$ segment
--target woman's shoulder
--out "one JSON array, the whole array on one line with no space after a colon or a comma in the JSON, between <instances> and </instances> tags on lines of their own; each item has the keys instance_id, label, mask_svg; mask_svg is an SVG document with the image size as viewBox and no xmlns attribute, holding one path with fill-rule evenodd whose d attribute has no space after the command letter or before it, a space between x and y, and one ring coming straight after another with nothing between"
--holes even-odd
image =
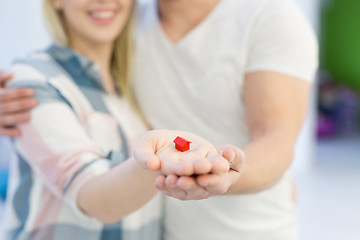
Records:
<instances>
[{"instance_id":1,"label":"woman's shoulder","mask_svg":"<svg viewBox=\"0 0 360 240\"><path fill-rule=\"evenodd\" d=\"M37 50L39 51L34 51L30 53L25 56L14 60L10 69L14 76L12 80L8 84L8 86L12 86L14 84L18 82L29 81L34 81L45 82L53 76L61 74L62 70L47 51L48 50Z\"/></svg>"},{"instance_id":2,"label":"woman's shoulder","mask_svg":"<svg viewBox=\"0 0 360 240\"><path fill-rule=\"evenodd\" d=\"M67 79L66 71L61 67L50 52L49 49L38 51L34 51L21 58L19 58L14 61L10 70L13 75L12 79L6 83L6 87L11 88L30 88L34 91L36 100L40 106L41 103L58 102L64 102L69 104L68 100L63 95L56 85L53 84L54 80L58 79L63 81Z\"/></svg>"}]
</instances>

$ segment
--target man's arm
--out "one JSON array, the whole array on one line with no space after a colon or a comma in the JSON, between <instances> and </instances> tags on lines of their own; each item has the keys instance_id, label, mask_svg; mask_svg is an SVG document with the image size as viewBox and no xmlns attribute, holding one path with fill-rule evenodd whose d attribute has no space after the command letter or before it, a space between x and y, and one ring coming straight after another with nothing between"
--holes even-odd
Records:
<instances>
[{"instance_id":1,"label":"man's arm","mask_svg":"<svg viewBox=\"0 0 360 240\"><path fill-rule=\"evenodd\" d=\"M30 114L29 111L37 105L37 103L33 96L34 96L34 92L30 89L23 88L15 89L5 89L5 83L11 79L12 75L4 71L0 71L0 135L11 137L19 137L21 134L21 132L17 125L23 123L29 122L30 118Z\"/></svg>"},{"instance_id":2,"label":"man's arm","mask_svg":"<svg viewBox=\"0 0 360 240\"><path fill-rule=\"evenodd\" d=\"M231 187L228 193L238 194L258 192L266 189L272 186L279 181L283 174L289 167L293 159L295 144L304 121L305 116L307 112L310 89L310 84L306 81L294 78L287 75L271 72L264 71L250 73L246 75L244 90L244 101L250 137L250 143L242 147L247 157L247 162L243 169L241 177L238 182Z\"/></svg>"},{"instance_id":3,"label":"man's arm","mask_svg":"<svg viewBox=\"0 0 360 240\"><path fill-rule=\"evenodd\" d=\"M159 189L170 196L182 199L198 199L207 198L211 196L225 194L246 194L259 192L269 188L279 181L284 173L289 167L292 161L295 144L305 117L307 111L310 86L308 82L285 75L273 72L262 71L264 72L255 72L247 74L243 94L243 100L245 105L250 137L250 142L246 145L242 147L243 152L239 149L229 145L228 148L235 152L234 165L230 170L228 174L209 174L201 175L196 178L171 176L159 176L156 182ZM242 165L246 155L246 162ZM240 172L240 177L235 174Z\"/></svg>"}]
</instances>

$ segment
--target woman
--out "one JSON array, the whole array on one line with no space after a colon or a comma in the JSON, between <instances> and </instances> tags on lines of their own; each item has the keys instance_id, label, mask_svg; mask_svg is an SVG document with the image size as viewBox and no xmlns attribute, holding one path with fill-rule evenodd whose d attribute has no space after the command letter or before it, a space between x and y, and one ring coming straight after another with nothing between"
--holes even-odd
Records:
<instances>
[{"instance_id":1,"label":"woman","mask_svg":"<svg viewBox=\"0 0 360 240\"><path fill-rule=\"evenodd\" d=\"M160 205L159 198L152 199L157 192L153 185L158 174L142 169L132 156L130 150L139 136L147 129L128 103L133 101L129 84L129 64L131 57L131 31L136 4L129 0L100 1L96 0L44 0L44 8L48 24L56 43L45 51L35 53L27 58L16 62L13 67L14 77L7 86L14 87L29 87L33 89L38 105L32 112L31 122L21 126L23 136L14 142L19 158L12 163L12 177L7 222L7 239L160 239ZM148 133L138 142L137 153L139 159L158 156L162 163L162 172L167 174L174 173L187 175L212 172L228 172L228 162L220 156L212 145L189 133L163 130ZM193 151L184 154L174 150L170 143L178 134L191 140ZM182 163L174 162L174 159L187 160ZM214 156L208 161L203 161L208 155Z\"/></svg>"},{"instance_id":2,"label":"woman","mask_svg":"<svg viewBox=\"0 0 360 240\"><path fill-rule=\"evenodd\" d=\"M143 112L150 124L155 128L183 129L200 134L213 143L230 143L243 148L247 157L247 163L243 169L240 179L225 193L233 195L198 201L178 201L172 198L166 198L165 211L165 239L265 239L288 240L298 239L295 208L292 198L291 177L288 170L294 155L294 148L306 111L310 85L313 79L317 64L317 47L315 35L305 19L291 0L216 0L212 1L196 0L149 0L144 2L137 33L136 75L134 84L137 98ZM170 176L158 178L157 187L170 196L185 199L198 193L198 197L210 196L217 191L200 191L209 184L209 178L202 176L195 178ZM3 114L0 120L11 125L23 120L17 118L17 114ZM27 95L20 91L16 93L9 91L8 97ZM16 134L17 130L2 127L3 131ZM14 113L27 108L21 103L24 107L12 107ZM144 161L142 165L152 165L151 161Z\"/></svg>"}]
</instances>

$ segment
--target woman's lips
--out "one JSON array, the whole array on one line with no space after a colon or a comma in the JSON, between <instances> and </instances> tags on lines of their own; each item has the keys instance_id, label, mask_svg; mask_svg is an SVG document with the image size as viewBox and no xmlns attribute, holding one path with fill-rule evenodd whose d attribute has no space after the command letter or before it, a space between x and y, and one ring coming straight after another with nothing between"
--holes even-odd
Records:
<instances>
[{"instance_id":1,"label":"woman's lips","mask_svg":"<svg viewBox=\"0 0 360 240\"><path fill-rule=\"evenodd\" d=\"M99 24L101 24L103 25L112 23L116 16L116 13L118 13L114 10L92 10L91 12L90 10L88 14L93 21Z\"/></svg>"}]
</instances>

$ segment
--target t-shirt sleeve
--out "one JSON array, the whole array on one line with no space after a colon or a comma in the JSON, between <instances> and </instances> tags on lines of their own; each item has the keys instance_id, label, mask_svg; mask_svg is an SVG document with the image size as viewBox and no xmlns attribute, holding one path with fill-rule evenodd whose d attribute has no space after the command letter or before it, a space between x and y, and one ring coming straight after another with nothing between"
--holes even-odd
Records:
<instances>
[{"instance_id":1,"label":"t-shirt sleeve","mask_svg":"<svg viewBox=\"0 0 360 240\"><path fill-rule=\"evenodd\" d=\"M268 3L260 12L259 17L254 24L250 36L250 47L246 69L246 72L263 71L274 71L311 82L313 81L318 65L318 45L315 33L310 25L295 4L288 0L275 0Z\"/></svg>"}]
</instances>

